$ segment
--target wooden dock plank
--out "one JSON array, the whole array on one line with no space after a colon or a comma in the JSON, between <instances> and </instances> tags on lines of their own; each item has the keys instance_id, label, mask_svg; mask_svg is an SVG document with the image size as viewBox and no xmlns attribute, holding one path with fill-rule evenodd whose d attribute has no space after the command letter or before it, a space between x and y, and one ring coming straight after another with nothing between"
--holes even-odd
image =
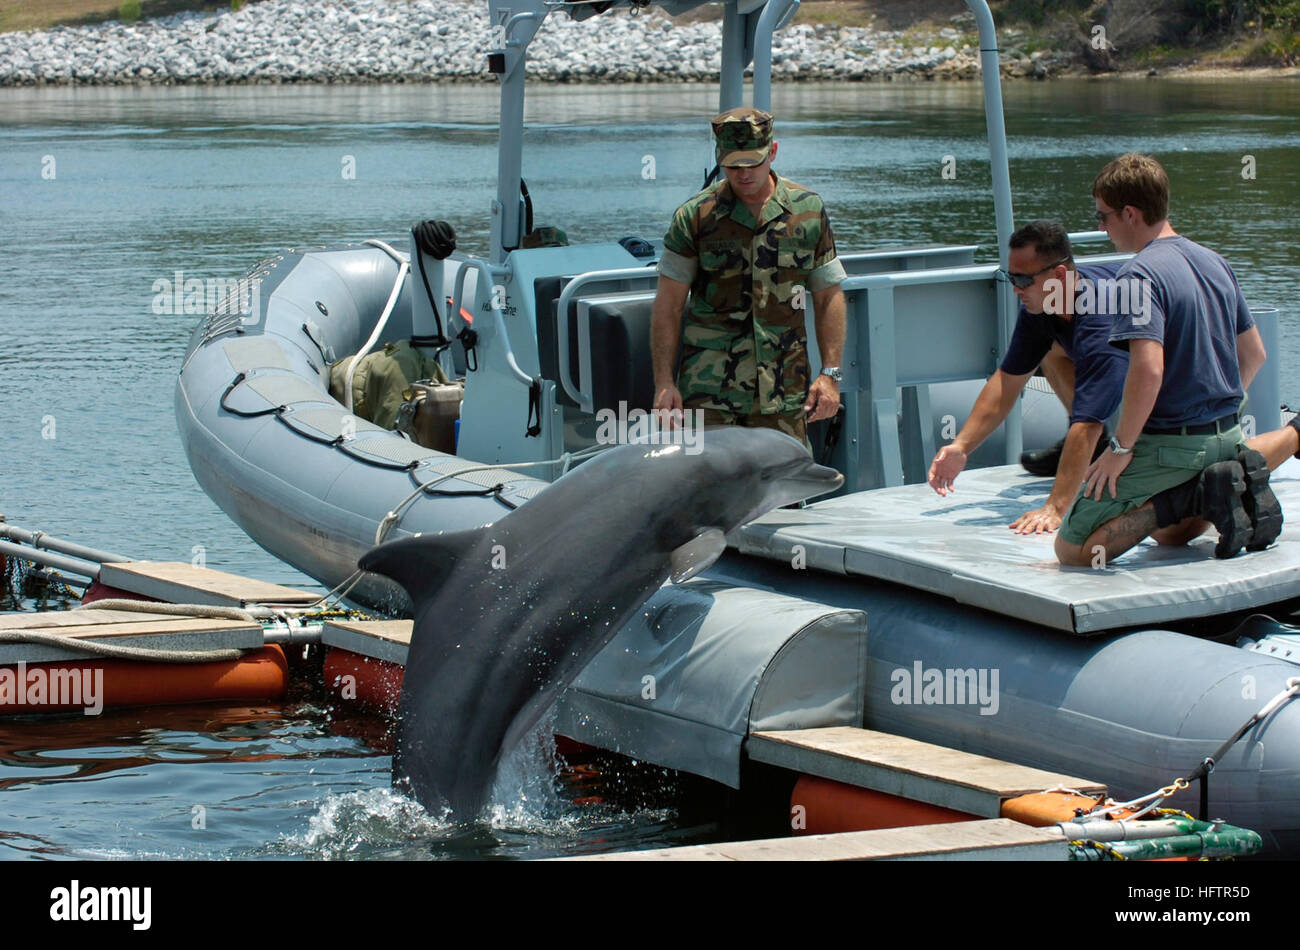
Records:
<instances>
[{"instance_id":1,"label":"wooden dock plank","mask_svg":"<svg viewBox=\"0 0 1300 950\"><path fill-rule=\"evenodd\" d=\"M177 616L133 611L123 611L87 608L89 609L48 611L0 616L0 630L42 629L53 628L70 628L132 622L146 620L181 619Z\"/></svg>"},{"instance_id":2,"label":"wooden dock plank","mask_svg":"<svg viewBox=\"0 0 1300 950\"><path fill-rule=\"evenodd\" d=\"M99 579L102 584L172 603L190 603L237 607L256 602L279 603L305 606L320 600L320 595L182 562L133 561L103 564Z\"/></svg>"},{"instance_id":3,"label":"wooden dock plank","mask_svg":"<svg viewBox=\"0 0 1300 950\"><path fill-rule=\"evenodd\" d=\"M329 620L323 626L321 644L342 649L365 656L405 666L413 624L412 620L348 621Z\"/></svg>"},{"instance_id":4,"label":"wooden dock plank","mask_svg":"<svg viewBox=\"0 0 1300 950\"><path fill-rule=\"evenodd\" d=\"M1106 792L1106 786L1080 778L1053 773L894 735L850 727L826 728L752 733L746 740L746 751L752 759L796 771L991 818L998 818L1003 800L1061 785L1089 793Z\"/></svg>"},{"instance_id":5,"label":"wooden dock plank","mask_svg":"<svg viewBox=\"0 0 1300 950\"><path fill-rule=\"evenodd\" d=\"M110 641L116 645L175 650L253 649L263 646L264 639L261 625L254 622L204 618L172 617L121 611L88 609L84 611L59 611L17 615L0 619L0 629L11 631L27 630L58 634L74 639ZM0 643L0 665L92 658L94 654L85 651L31 643Z\"/></svg>"},{"instance_id":6,"label":"wooden dock plank","mask_svg":"<svg viewBox=\"0 0 1300 950\"><path fill-rule=\"evenodd\" d=\"M1008 819L990 819L966 822L819 835L578 856L560 860L613 861L696 861L815 860L819 861L878 860L1069 860L1068 842L1057 827L1034 828Z\"/></svg>"}]
</instances>

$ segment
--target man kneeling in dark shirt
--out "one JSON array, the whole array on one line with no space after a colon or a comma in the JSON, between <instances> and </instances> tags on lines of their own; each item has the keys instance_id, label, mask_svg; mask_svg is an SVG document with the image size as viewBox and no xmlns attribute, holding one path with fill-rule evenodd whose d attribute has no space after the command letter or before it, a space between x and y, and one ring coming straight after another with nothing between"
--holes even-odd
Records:
<instances>
[{"instance_id":1,"label":"man kneeling in dark shirt","mask_svg":"<svg viewBox=\"0 0 1300 950\"><path fill-rule=\"evenodd\" d=\"M954 441L938 452L929 470L929 483L941 496L951 491L969 456L1007 416L1032 374L1056 345L1073 364L1073 386L1059 385L1058 393L1068 412L1070 424L1051 493L1043 507L1023 514L1009 526L1019 534L1054 532L1077 496L1085 472L1096 451L1106 420L1120 405L1127 366L1127 353L1110 345L1111 316L1097 313L1095 281L1113 278L1120 264L1075 265L1067 232L1058 222L1041 220L1028 223L1010 236L1007 274L1022 304L1007 354L976 400L972 413Z\"/></svg>"}]
</instances>

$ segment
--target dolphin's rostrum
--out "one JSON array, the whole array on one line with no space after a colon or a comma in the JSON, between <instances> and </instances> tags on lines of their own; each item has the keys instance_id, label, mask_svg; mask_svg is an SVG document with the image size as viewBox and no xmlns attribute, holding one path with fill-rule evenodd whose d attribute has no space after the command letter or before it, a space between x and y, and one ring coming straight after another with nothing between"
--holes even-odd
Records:
<instances>
[{"instance_id":1,"label":"dolphin's rostrum","mask_svg":"<svg viewBox=\"0 0 1300 950\"><path fill-rule=\"evenodd\" d=\"M707 568L724 551L724 533L774 508L836 489L844 479L835 470L815 464L799 441L774 430L731 427L705 430L698 454L689 454L679 445L631 444L609 449L556 481L526 504L487 527L464 532L417 536L381 545L362 556L360 567L391 577L407 590L414 605L414 626L405 672L393 774L430 812L448 804L458 820L473 820L484 806L500 756L532 728L559 693L669 577L677 583Z\"/></svg>"}]
</instances>

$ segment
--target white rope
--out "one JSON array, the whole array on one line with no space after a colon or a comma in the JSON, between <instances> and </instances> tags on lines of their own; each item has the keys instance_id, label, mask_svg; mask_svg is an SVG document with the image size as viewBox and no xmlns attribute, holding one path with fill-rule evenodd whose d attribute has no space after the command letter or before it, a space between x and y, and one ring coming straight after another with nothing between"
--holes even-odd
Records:
<instances>
[{"instance_id":1,"label":"white rope","mask_svg":"<svg viewBox=\"0 0 1300 950\"><path fill-rule=\"evenodd\" d=\"M381 544L389 531L400 522L405 508L428 489L445 481L470 472L506 469L513 470L562 464L561 474L566 474L572 462L584 460L605 450L611 446L599 445L574 453L566 452L558 458L531 462L488 464L468 467L454 472L442 474L430 481L424 482L388 512L378 525L374 540L375 545Z\"/></svg>"},{"instance_id":2,"label":"white rope","mask_svg":"<svg viewBox=\"0 0 1300 950\"><path fill-rule=\"evenodd\" d=\"M1077 796L1091 799L1093 797L1080 790L1064 786L1063 784L1059 784L1051 788L1042 790L1039 794L1048 794L1058 792L1072 794Z\"/></svg>"},{"instance_id":3,"label":"white rope","mask_svg":"<svg viewBox=\"0 0 1300 950\"><path fill-rule=\"evenodd\" d=\"M337 605L341 604L342 600L360 581L366 572L358 568L347 578L317 601L302 610L307 611L313 611L319 608L328 609L325 605L333 596Z\"/></svg>"},{"instance_id":4,"label":"white rope","mask_svg":"<svg viewBox=\"0 0 1300 950\"><path fill-rule=\"evenodd\" d=\"M256 623L257 619L253 611L241 608L198 604L175 604L119 598L120 599L105 599L77 605L73 610L97 609L131 611L144 613L165 614L221 619L243 620Z\"/></svg>"},{"instance_id":5,"label":"white rope","mask_svg":"<svg viewBox=\"0 0 1300 950\"><path fill-rule=\"evenodd\" d=\"M1262 722L1286 701L1300 693L1300 677L1290 677L1286 682L1285 688L1269 701L1256 715L1256 720Z\"/></svg>"},{"instance_id":6,"label":"white rope","mask_svg":"<svg viewBox=\"0 0 1300 950\"><path fill-rule=\"evenodd\" d=\"M397 276L382 314L365 344L349 361L344 390L345 406L349 412L353 412L353 377L360 359L375 346L392 312L404 283L405 277L410 268L409 261L401 257L392 247L377 239L372 239L365 242L383 249L399 262L399 266Z\"/></svg>"}]
</instances>

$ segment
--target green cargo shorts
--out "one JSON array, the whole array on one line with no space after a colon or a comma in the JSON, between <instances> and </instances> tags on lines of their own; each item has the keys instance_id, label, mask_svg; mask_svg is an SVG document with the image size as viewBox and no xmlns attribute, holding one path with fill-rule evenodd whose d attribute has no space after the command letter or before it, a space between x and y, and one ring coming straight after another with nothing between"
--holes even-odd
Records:
<instances>
[{"instance_id":1,"label":"green cargo shorts","mask_svg":"<svg viewBox=\"0 0 1300 950\"><path fill-rule=\"evenodd\" d=\"M1065 518L1059 530L1060 537L1070 544L1081 547L1096 529L1110 520L1142 506L1154 495L1192 479L1211 464L1235 458L1245 447L1240 426L1235 426L1216 435L1141 435L1134 447L1132 462L1118 478L1115 499L1104 487L1101 502L1079 495Z\"/></svg>"}]
</instances>

